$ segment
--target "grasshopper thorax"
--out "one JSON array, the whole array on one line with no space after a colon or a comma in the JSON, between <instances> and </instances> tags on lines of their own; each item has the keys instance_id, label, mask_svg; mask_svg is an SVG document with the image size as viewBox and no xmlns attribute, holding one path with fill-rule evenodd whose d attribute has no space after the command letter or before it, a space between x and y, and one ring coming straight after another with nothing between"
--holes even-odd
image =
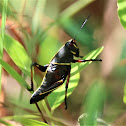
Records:
<instances>
[{"instance_id":1,"label":"grasshopper thorax","mask_svg":"<svg viewBox=\"0 0 126 126\"><path fill-rule=\"evenodd\" d=\"M75 39L72 39L68 41L65 45L70 51L74 56L79 57L79 49L75 41Z\"/></svg>"}]
</instances>

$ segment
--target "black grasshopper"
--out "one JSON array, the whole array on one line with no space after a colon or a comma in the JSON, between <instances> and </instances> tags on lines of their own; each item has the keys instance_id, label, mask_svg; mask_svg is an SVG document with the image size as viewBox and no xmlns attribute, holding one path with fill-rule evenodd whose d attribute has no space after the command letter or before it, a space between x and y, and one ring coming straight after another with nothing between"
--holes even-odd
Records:
<instances>
[{"instance_id":1,"label":"black grasshopper","mask_svg":"<svg viewBox=\"0 0 126 126\"><path fill-rule=\"evenodd\" d=\"M67 80L65 90L65 109L67 109L67 92L69 80L70 77L71 63L81 62L94 61L102 61L101 59L97 59L83 60L76 60L72 57L78 57L82 58L83 57L79 55L79 49L75 41L75 38L70 40L64 45L63 45L52 59L49 64L42 66L37 63L36 62L32 63L31 68L31 90L33 90L32 70L33 65L43 72L46 72L46 74L43 79L42 82L41 86L33 93L30 100L30 104L35 103L43 99L47 96L53 91L61 85L63 84L67 77ZM86 19L82 25L80 31L86 22L87 20L87 19Z\"/></svg>"}]
</instances>

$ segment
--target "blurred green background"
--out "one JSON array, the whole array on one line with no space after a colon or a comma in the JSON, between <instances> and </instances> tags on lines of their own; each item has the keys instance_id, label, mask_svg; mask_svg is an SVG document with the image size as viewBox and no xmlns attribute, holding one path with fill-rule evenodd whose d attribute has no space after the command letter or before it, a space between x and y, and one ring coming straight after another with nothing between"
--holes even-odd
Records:
<instances>
[{"instance_id":1,"label":"blurred green background","mask_svg":"<svg viewBox=\"0 0 126 126\"><path fill-rule=\"evenodd\" d=\"M42 65L48 64L50 60L56 53L62 45L66 43L70 39L75 37L80 50L80 55L86 56L85 55L98 48L104 46L104 48L98 58L102 58L102 62L94 62L85 69L80 72L80 78L77 74L77 82L78 84L72 93L68 98L68 110L64 110L64 103L52 110L52 113L45 111L44 105L40 104L40 107L48 120L53 116L55 121L51 121L54 126L57 117L60 123L56 125L72 125L76 126L80 125L89 124L98 125L97 120L95 123L94 118L101 118L105 125L113 124L115 126L125 126L126 124L125 120L126 116L125 108L126 109L124 92L126 92L124 87L126 79L126 43L125 18L124 11L117 10L119 9L126 8L125 3L120 6L120 0L118 2L118 7L117 5L117 1L113 0L59 0L23 0L19 1L15 0L9 0L8 3L6 15L6 23L5 34L10 36L24 47L24 48L20 50L27 51L21 54L19 49L12 48L11 41L13 39L5 37L5 39L8 43L9 47L4 47L3 60L7 63L22 76L22 77L30 86L30 65L33 60ZM37 110L35 106L29 104L29 100L32 94L20 86L17 81L4 70L2 72L2 86L0 100L0 122L6 125L10 124L15 125L26 125L26 122L31 125L40 125L29 119L33 118L37 121L41 121L41 119L36 117ZM39 71L36 68L34 72L35 73L34 78L36 83L36 87L40 84L44 74ZM90 17L84 28L80 31L81 24L90 14ZM2 10L4 2L0 0L0 25L2 20ZM78 117L86 113L91 116L82 118L82 121L78 122ZM20 57L19 64L15 64L13 60L14 57ZM23 69L21 62L25 60L25 58L27 59ZM21 45L13 43L17 47ZM9 49L10 54L6 54ZM25 121L21 122L21 117ZM17 120L15 121L11 121L9 120ZM49 107L48 103L46 106ZM125 5L123 8L122 5Z\"/></svg>"}]
</instances>

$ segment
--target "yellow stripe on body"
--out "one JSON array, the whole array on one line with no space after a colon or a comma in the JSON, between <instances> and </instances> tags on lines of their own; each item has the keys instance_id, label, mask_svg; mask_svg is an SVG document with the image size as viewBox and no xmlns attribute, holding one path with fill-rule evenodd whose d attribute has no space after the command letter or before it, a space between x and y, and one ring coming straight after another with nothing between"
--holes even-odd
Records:
<instances>
[{"instance_id":1,"label":"yellow stripe on body","mask_svg":"<svg viewBox=\"0 0 126 126\"><path fill-rule=\"evenodd\" d=\"M73 53L75 56L76 52L73 51L70 52Z\"/></svg>"},{"instance_id":2,"label":"yellow stripe on body","mask_svg":"<svg viewBox=\"0 0 126 126\"><path fill-rule=\"evenodd\" d=\"M74 44L73 44L75 48L79 48Z\"/></svg>"},{"instance_id":3,"label":"yellow stripe on body","mask_svg":"<svg viewBox=\"0 0 126 126\"><path fill-rule=\"evenodd\" d=\"M36 67L39 67L39 65L36 65Z\"/></svg>"},{"instance_id":4,"label":"yellow stripe on body","mask_svg":"<svg viewBox=\"0 0 126 126\"><path fill-rule=\"evenodd\" d=\"M42 95L46 93L53 91L53 90L57 89L59 86L48 91L44 92L38 95ZM59 82L59 83L63 83L63 80L60 80L54 83L58 83ZM61 86L61 85L60 86Z\"/></svg>"}]
</instances>

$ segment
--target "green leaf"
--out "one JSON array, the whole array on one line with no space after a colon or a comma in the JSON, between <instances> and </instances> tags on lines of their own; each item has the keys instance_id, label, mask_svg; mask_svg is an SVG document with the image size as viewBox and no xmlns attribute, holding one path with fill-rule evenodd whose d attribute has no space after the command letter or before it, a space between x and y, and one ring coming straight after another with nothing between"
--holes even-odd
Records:
<instances>
[{"instance_id":1,"label":"green leaf","mask_svg":"<svg viewBox=\"0 0 126 126\"><path fill-rule=\"evenodd\" d=\"M81 71L91 63L92 61L89 62L79 63L72 64L71 76L72 76ZM92 51L88 54L86 56L85 55L83 59L87 59L86 60L90 59L94 59L101 53L104 48L105 47L101 47L97 49Z\"/></svg>"},{"instance_id":2,"label":"green leaf","mask_svg":"<svg viewBox=\"0 0 126 126\"><path fill-rule=\"evenodd\" d=\"M25 126L49 126L49 125L43 122L37 121L38 120L28 119L29 118L15 116L14 119L18 122L19 122Z\"/></svg>"},{"instance_id":3,"label":"green leaf","mask_svg":"<svg viewBox=\"0 0 126 126\"><path fill-rule=\"evenodd\" d=\"M16 79L18 83L22 86L27 89L31 88L30 87L24 79L14 70L11 66L1 59L0 58L0 63L7 72L14 78L15 78L15 81Z\"/></svg>"},{"instance_id":4,"label":"green leaf","mask_svg":"<svg viewBox=\"0 0 126 126\"><path fill-rule=\"evenodd\" d=\"M3 57L3 45L4 41L5 29L6 18L7 8L8 0L4 0L3 3L2 16L1 30L0 31L1 32L0 35L0 59L4 58ZM0 64L0 95L1 93L1 84L2 80L1 82L2 71L2 67Z\"/></svg>"},{"instance_id":5,"label":"green leaf","mask_svg":"<svg viewBox=\"0 0 126 126\"><path fill-rule=\"evenodd\" d=\"M84 124L89 125L93 125L93 126L97 124L97 119L101 114L103 111L104 102L105 98L105 90L104 83L100 80L98 80L94 82L89 89L86 95L86 97L84 101L84 109L86 114L87 112L87 118L85 115L85 118L83 120Z\"/></svg>"},{"instance_id":6,"label":"green leaf","mask_svg":"<svg viewBox=\"0 0 126 126\"><path fill-rule=\"evenodd\" d=\"M126 104L126 83L125 81L124 90L123 102Z\"/></svg>"},{"instance_id":7,"label":"green leaf","mask_svg":"<svg viewBox=\"0 0 126 126\"><path fill-rule=\"evenodd\" d=\"M50 59L52 59L52 58L57 52L61 46L57 39L49 35L48 34L48 38L47 36L46 39L41 43L39 53L37 58L38 62L45 64L48 64Z\"/></svg>"},{"instance_id":8,"label":"green leaf","mask_svg":"<svg viewBox=\"0 0 126 126\"><path fill-rule=\"evenodd\" d=\"M4 124L4 126L14 126L12 125L11 124L7 122L2 119L0 119L0 124Z\"/></svg>"},{"instance_id":9,"label":"green leaf","mask_svg":"<svg viewBox=\"0 0 126 126\"><path fill-rule=\"evenodd\" d=\"M65 83L57 89L50 94L47 98L52 111L58 107L64 100L65 96L65 88L66 80ZM80 75L78 72L77 74L71 77L70 78L69 84L68 88L67 95L68 96L71 94L77 85L80 77ZM65 106L64 107L65 109Z\"/></svg>"},{"instance_id":10,"label":"green leaf","mask_svg":"<svg viewBox=\"0 0 126 126\"><path fill-rule=\"evenodd\" d=\"M13 116L10 116L2 118L5 120L6 119L10 120L14 120L24 125L25 126L49 126L49 125L43 122L35 120L33 120L39 117L32 115L17 115ZM30 118L35 118L33 119L28 119Z\"/></svg>"},{"instance_id":11,"label":"green leaf","mask_svg":"<svg viewBox=\"0 0 126 126\"><path fill-rule=\"evenodd\" d=\"M5 36L4 43L4 47L6 51L11 58L14 62L25 74L30 76L30 66L32 62L31 61L31 60L27 54L27 53L22 45L17 41L11 37L6 35Z\"/></svg>"},{"instance_id":12,"label":"green leaf","mask_svg":"<svg viewBox=\"0 0 126 126\"><path fill-rule=\"evenodd\" d=\"M62 12L60 16L61 16L61 20L63 18L67 18L72 16L76 14L78 12L89 4L95 0L80 0L78 1L77 1L72 4Z\"/></svg>"},{"instance_id":13,"label":"green leaf","mask_svg":"<svg viewBox=\"0 0 126 126\"><path fill-rule=\"evenodd\" d=\"M68 92L67 96L68 95L69 96L71 94L78 84L78 83L80 76L79 72L84 69L87 65L91 63L91 60L90 62L80 63L78 63L72 64L71 75L69 83ZM52 111L58 107L64 100L65 96L65 86L66 82L65 80L64 84L50 94L47 98ZM84 59L94 59L100 54L103 49L103 47L99 48L95 50L94 50L84 57Z\"/></svg>"},{"instance_id":14,"label":"green leaf","mask_svg":"<svg viewBox=\"0 0 126 126\"><path fill-rule=\"evenodd\" d=\"M84 121L87 117L88 119L88 114L87 113L83 113L78 119L78 121L80 125L81 126L87 126L85 125L83 119ZM92 126L98 126L96 125L101 126L110 126L110 124L109 124L104 120L100 118L97 118L96 121L97 121L95 125Z\"/></svg>"},{"instance_id":15,"label":"green leaf","mask_svg":"<svg viewBox=\"0 0 126 126\"><path fill-rule=\"evenodd\" d=\"M25 126L49 126L49 125L43 122L35 120L34 119L38 119L38 116L32 115L17 115L13 116L7 116L2 118L3 122L5 120L14 120L24 125ZM33 119L31 119L32 117Z\"/></svg>"},{"instance_id":16,"label":"green leaf","mask_svg":"<svg viewBox=\"0 0 126 126\"><path fill-rule=\"evenodd\" d=\"M32 31L35 33L36 32L39 27L40 29L41 22L42 24L41 20L42 16L41 18L41 14L43 14L45 7L45 5L47 1L45 0L40 1L42 0L38 0L36 4L36 8L34 14L32 18Z\"/></svg>"},{"instance_id":17,"label":"green leaf","mask_svg":"<svg viewBox=\"0 0 126 126\"><path fill-rule=\"evenodd\" d=\"M119 0L117 1L118 9L118 15L120 19L120 21L124 28L126 29L126 0Z\"/></svg>"}]
</instances>

